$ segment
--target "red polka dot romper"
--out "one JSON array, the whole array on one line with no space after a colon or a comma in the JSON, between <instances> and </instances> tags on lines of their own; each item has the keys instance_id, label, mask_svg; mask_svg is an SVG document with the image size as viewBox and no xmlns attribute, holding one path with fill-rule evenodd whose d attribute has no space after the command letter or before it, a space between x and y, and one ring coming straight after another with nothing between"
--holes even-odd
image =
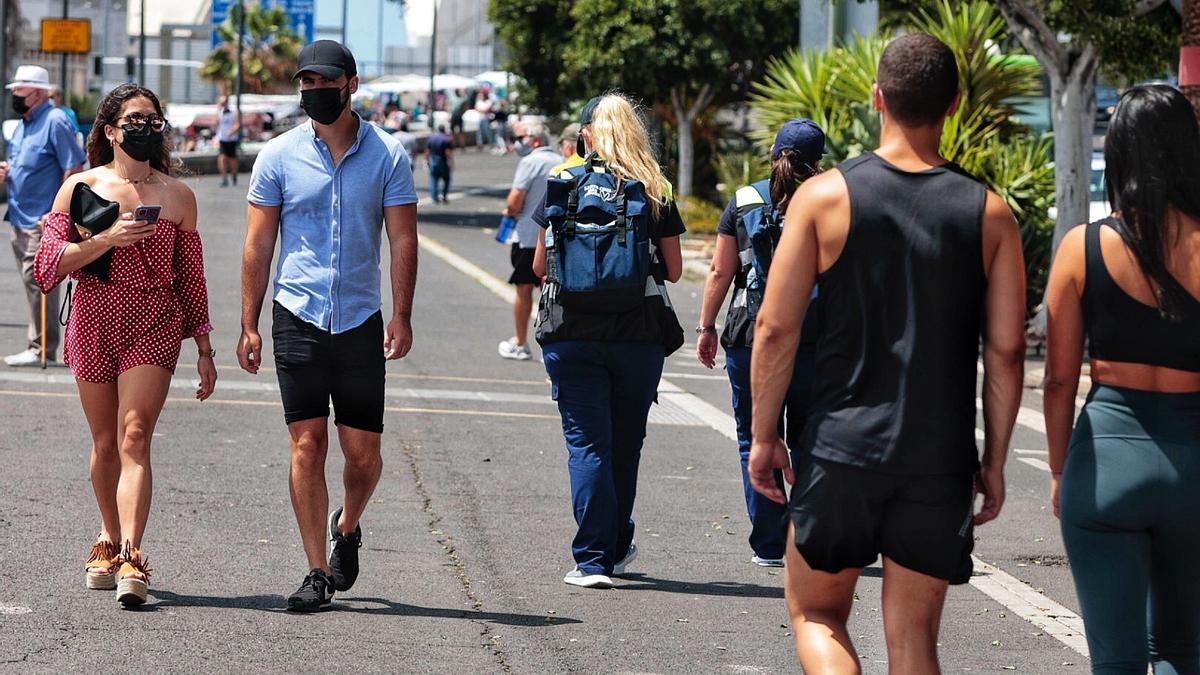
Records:
<instances>
[{"instance_id":1,"label":"red polka dot romper","mask_svg":"<svg viewBox=\"0 0 1200 675\"><path fill-rule=\"evenodd\" d=\"M181 231L175 223L160 218L155 234L130 246L113 249L109 282L79 270L70 274L76 284L65 337L64 359L77 379L97 383L114 382L120 374L138 365L157 365L174 373L183 340L211 332L200 235L194 230ZM67 213L55 212L46 217L42 240L35 259L35 278L45 293L64 279L56 270L69 241L68 232L73 226Z\"/></svg>"}]
</instances>

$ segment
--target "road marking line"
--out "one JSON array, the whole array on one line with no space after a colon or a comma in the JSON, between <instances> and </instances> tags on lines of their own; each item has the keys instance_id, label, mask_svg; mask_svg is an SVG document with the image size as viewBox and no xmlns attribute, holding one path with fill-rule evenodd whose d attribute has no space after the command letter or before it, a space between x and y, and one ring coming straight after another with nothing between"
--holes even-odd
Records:
<instances>
[{"instance_id":1,"label":"road marking line","mask_svg":"<svg viewBox=\"0 0 1200 675\"><path fill-rule=\"evenodd\" d=\"M1018 579L972 555L975 565L975 572L970 581L971 585L1069 647L1084 656L1089 656L1082 619L1078 615L1035 590Z\"/></svg>"},{"instance_id":2,"label":"road marking line","mask_svg":"<svg viewBox=\"0 0 1200 675\"><path fill-rule=\"evenodd\" d=\"M1028 449L1014 449L1013 452L1020 454L1029 454L1044 455L1048 455L1048 450Z\"/></svg>"},{"instance_id":3,"label":"road marking line","mask_svg":"<svg viewBox=\"0 0 1200 675\"><path fill-rule=\"evenodd\" d=\"M1032 409L1022 406L1018 408L1017 420L1017 424L1042 434L1046 433L1045 423L1044 418L1041 413ZM979 410L983 409L983 399L976 397L976 403Z\"/></svg>"},{"instance_id":4,"label":"road marking line","mask_svg":"<svg viewBox=\"0 0 1200 675\"><path fill-rule=\"evenodd\" d=\"M722 381L728 381L728 375L699 374L672 372L664 372L662 376L680 379L705 380Z\"/></svg>"},{"instance_id":5,"label":"road marking line","mask_svg":"<svg viewBox=\"0 0 1200 675\"><path fill-rule=\"evenodd\" d=\"M416 373L404 373L388 372L386 376L389 379L415 379L441 381L464 382L499 384L510 384L530 386L549 386L549 381L545 379L537 380L490 378L459 376L433 375ZM239 366L217 365L218 371L241 373L246 372ZM260 367L258 373L274 373L276 369L268 367Z\"/></svg>"},{"instance_id":6,"label":"road marking line","mask_svg":"<svg viewBox=\"0 0 1200 675\"><path fill-rule=\"evenodd\" d=\"M1046 472L1050 472L1051 470L1047 462L1040 459L1028 457L1017 457L1017 460Z\"/></svg>"},{"instance_id":7,"label":"road marking line","mask_svg":"<svg viewBox=\"0 0 1200 675\"><path fill-rule=\"evenodd\" d=\"M385 406L384 411L408 414L434 414L464 416L480 416L531 419L560 420L560 416L551 414L472 410ZM171 402L216 404L225 405L271 407L282 408L281 403L276 401L259 401L211 398L203 403L192 398L170 397L166 401ZM0 395L28 397L77 398L77 394L66 392L35 392L11 390L0 390Z\"/></svg>"},{"instance_id":8,"label":"road marking line","mask_svg":"<svg viewBox=\"0 0 1200 675\"><path fill-rule=\"evenodd\" d=\"M1014 577L974 557L978 573L969 580L972 586L1013 611L1081 654L1088 654L1081 619L1069 610L1030 588ZM664 378L659 385L660 399L667 399L701 419L709 426L730 440L737 441L736 425L732 416L694 395L684 391ZM511 302L511 288L430 238L423 235L419 240L421 246L434 255L463 272L506 301Z\"/></svg>"}]
</instances>

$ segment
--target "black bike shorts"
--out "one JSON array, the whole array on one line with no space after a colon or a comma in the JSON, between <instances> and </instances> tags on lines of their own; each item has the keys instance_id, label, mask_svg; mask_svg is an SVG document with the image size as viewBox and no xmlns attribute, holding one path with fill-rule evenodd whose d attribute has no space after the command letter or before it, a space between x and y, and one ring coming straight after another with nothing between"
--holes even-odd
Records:
<instances>
[{"instance_id":1,"label":"black bike shorts","mask_svg":"<svg viewBox=\"0 0 1200 675\"><path fill-rule=\"evenodd\" d=\"M955 584L966 583L972 574L974 474L924 475L892 475L812 457L797 470L789 510L795 530L795 546L811 568L830 573L868 566L881 554L908 569Z\"/></svg>"},{"instance_id":2,"label":"black bike shorts","mask_svg":"<svg viewBox=\"0 0 1200 675\"><path fill-rule=\"evenodd\" d=\"M329 416L329 404L332 399L336 424L375 433L383 432L385 366L382 313L377 312L360 325L344 333L333 334L298 318L277 302L273 306L272 336L275 363L287 423Z\"/></svg>"}]
</instances>

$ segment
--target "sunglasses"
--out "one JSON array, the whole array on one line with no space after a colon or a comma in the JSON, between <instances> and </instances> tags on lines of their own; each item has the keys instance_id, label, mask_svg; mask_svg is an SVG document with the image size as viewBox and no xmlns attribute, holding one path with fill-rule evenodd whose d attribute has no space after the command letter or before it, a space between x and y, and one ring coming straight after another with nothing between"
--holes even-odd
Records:
<instances>
[{"instance_id":1,"label":"sunglasses","mask_svg":"<svg viewBox=\"0 0 1200 675\"><path fill-rule=\"evenodd\" d=\"M160 132L164 130L166 126L166 122L165 118L159 115L146 115L138 113L132 113L121 117L116 120L119 124L122 119L126 120L125 124L120 124L121 128L126 131L137 132L144 130L148 125L154 132Z\"/></svg>"}]
</instances>

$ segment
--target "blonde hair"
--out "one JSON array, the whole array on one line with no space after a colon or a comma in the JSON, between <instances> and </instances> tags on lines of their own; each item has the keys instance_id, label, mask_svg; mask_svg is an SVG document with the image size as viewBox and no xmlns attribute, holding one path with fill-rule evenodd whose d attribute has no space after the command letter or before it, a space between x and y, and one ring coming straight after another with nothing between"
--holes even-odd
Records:
<instances>
[{"instance_id":1,"label":"blonde hair","mask_svg":"<svg viewBox=\"0 0 1200 675\"><path fill-rule=\"evenodd\" d=\"M610 170L620 178L638 180L644 185L646 193L649 197L653 214L657 217L660 209L670 198L670 185L653 155L653 145L647 130L633 103L622 94L610 93L603 96L593 113L590 134L590 149L605 161Z\"/></svg>"}]
</instances>

